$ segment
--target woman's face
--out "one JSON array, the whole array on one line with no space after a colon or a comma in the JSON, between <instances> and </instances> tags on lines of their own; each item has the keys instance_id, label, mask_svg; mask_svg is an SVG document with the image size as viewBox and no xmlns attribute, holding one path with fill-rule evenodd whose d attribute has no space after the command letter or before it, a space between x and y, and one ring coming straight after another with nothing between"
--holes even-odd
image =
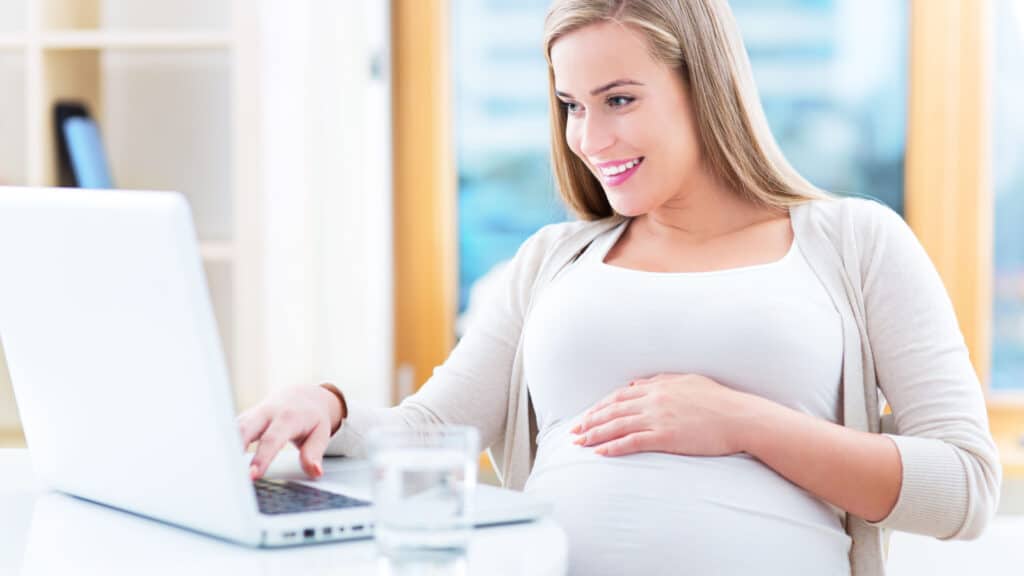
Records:
<instances>
[{"instance_id":1,"label":"woman's face","mask_svg":"<svg viewBox=\"0 0 1024 576\"><path fill-rule=\"evenodd\" d=\"M566 138L569 147L589 168L602 184L612 208L621 215L632 216L646 214L674 199L682 198L689 182L701 175L701 152L689 94L679 72L652 58L642 35L628 26L607 22L585 26L557 40L550 50L557 94L567 112Z\"/></svg>"}]
</instances>

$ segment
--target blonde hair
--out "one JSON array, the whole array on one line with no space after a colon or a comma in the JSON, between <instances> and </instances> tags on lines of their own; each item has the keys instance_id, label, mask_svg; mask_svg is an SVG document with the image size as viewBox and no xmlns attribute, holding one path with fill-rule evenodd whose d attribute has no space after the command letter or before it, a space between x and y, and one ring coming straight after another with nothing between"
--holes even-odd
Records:
<instances>
[{"instance_id":1,"label":"blonde hair","mask_svg":"<svg viewBox=\"0 0 1024 576\"><path fill-rule=\"evenodd\" d=\"M584 163L569 148L565 138L567 114L555 93L555 80L551 60L551 48L557 40L569 33L594 23L611 22L629 26L645 36L653 58L679 70L689 88L704 159L723 182L759 204L777 208L786 208L812 200L832 197L798 174L783 156L771 133L760 104L749 63L738 29L726 0L554 0L545 20L544 49L548 63L550 108L552 116L552 166L557 186L564 201L582 219L593 220L614 215L600 183Z\"/></svg>"}]
</instances>

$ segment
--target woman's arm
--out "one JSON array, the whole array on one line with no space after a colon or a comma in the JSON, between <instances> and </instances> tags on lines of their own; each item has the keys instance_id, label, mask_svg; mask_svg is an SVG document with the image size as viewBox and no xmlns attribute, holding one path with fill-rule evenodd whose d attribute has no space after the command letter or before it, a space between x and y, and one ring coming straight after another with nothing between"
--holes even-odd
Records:
<instances>
[{"instance_id":1,"label":"woman's arm","mask_svg":"<svg viewBox=\"0 0 1024 576\"><path fill-rule=\"evenodd\" d=\"M980 534L997 509L1002 473L996 448L989 430L984 395L971 361L951 302L936 269L908 225L894 211L876 202L858 201L860 213L857 242L864 246L860 263L867 331L879 385L892 409L898 433L890 436L899 448L903 470L900 495L893 512L881 522L883 526L945 538L974 538Z\"/></svg>"},{"instance_id":2,"label":"woman's arm","mask_svg":"<svg viewBox=\"0 0 1024 576\"><path fill-rule=\"evenodd\" d=\"M902 480L902 465L896 444L888 436L858 431L823 420L755 396L750 396L750 400L734 428L740 449L756 457L784 477L826 501L870 522L877 522L888 516L897 502Z\"/></svg>"}]
</instances>

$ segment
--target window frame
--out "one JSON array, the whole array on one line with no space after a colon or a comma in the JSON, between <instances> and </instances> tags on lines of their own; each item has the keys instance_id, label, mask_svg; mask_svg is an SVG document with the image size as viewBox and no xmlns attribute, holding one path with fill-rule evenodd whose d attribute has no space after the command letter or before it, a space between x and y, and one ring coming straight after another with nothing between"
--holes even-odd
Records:
<instances>
[{"instance_id":1,"label":"window frame","mask_svg":"<svg viewBox=\"0 0 1024 576\"><path fill-rule=\"evenodd\" d=\"M1024 392L991 391L994 260L994 185L991 166L993 154L991 104L993 59L992 0L912 0L907 154L905 178L906 219L935 264L951 298L973 363L985 395L992 433L1000 450L1006 475L1024 478Z\"/></svg>"}]
</instances>

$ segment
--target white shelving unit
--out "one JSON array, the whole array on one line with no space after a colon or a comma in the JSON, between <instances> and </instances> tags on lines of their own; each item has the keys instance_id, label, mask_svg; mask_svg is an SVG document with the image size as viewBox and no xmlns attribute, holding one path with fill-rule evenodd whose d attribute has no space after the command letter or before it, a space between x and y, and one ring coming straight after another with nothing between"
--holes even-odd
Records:
<instances>
[{"instance_id":1,"label":"white shelving unit","mask_svg":"<svg viewBox=\"0 0 1024 576\"><path fill-rule=\"evenodd\" d=\"M57 186L53 107L58 100L71 99L84 102L99 122L115 185L120 188L174 190L185 193L192 206L212 300L233 379L250 378L256 369L243 368L260 338L259 299L246 292L259 289L259 233L245 216L259 211L247 203L258 201L242 191L257 189L255 177L240 167L252 165L258 109L242 100L241 95L252 94L258 81L254 73L259 27L250 2L235 0L0 0L0 183L36 186ZM0 350L0 432L18 428L12 392ZM263 389L259 383L235 391L240 405L251 404Z\"/></svg>"},{"instance_id":2,"label":"white shelving unit","mask_svg":"<svg viewBox=\"0 0 1024 576\"><path fill-rule=\"evenodd\" d=\"M210 32L199 31L193 32L133 32L73 31L61 31L41 35L40 44L44 49L59 50L80 50L122 48L127 49L154 49L177 50L213 49L229 49L232 45L232 36L228 33L214 31Z\"/></svg>"},{"instance_id":3,"label":"white shelving unit","mask_svg":"<svg viewBox=\"0 0 1024 576\"><path fill-rule=\"evenodd\" d=\"M355 400L380 405L390 403L393 356L392 275L390 14L388 2L325 2L318 0L0 0L0 183L45 186L57 183L52 105L65 97L85 102L98 121L117 188L175 190L186 194L191 204L208 281L239 408L249 407L277 387L335 381ZM19 427L6 369L0 356L0 438Z\"/></svg>"}]
</instances>

